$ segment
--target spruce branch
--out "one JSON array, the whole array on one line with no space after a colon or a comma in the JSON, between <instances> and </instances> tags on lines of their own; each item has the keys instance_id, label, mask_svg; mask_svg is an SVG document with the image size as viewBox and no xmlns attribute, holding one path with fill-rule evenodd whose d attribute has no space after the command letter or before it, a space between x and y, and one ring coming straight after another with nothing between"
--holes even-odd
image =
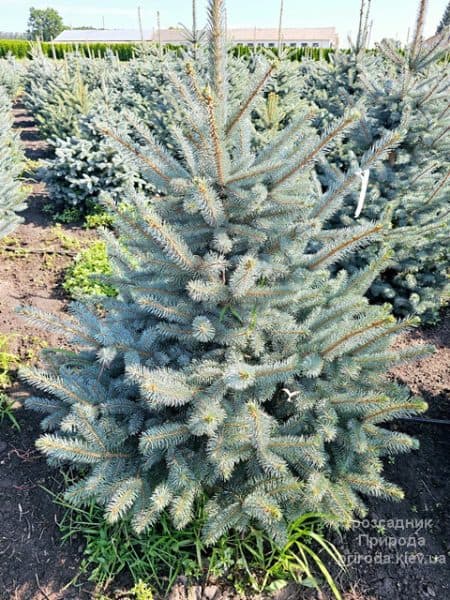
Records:
<instances>
[{"instance_id":1,"label":"spruce branch","mask_svg":"<svg viewBox=\"0 0 450 600\"><path fill-rule=\"evenodd\" d=\"M208 48L210 55L210 61L209 70L211 77L211 85L217 105L223 107L226 96L225 92L226 78L225 72L226 70L226 56L225 45L226 41L225 24L226 20L225 15L225 4L224 0L209 0L207 12L208 14L208 33L209 41Z\"/></svg>"},{"instance_id":2,"label":"spruce branch","mask_svg":"<svg viewBox=\"0 0 450 600\"><path fill-rule=\"evenodd\" d=\"M313 161L317 160L320 154L328 148L330 143L334 141L338 137L346 132L355 122L359 117L359 115L355 114L347 118L342 119L341 121L322 137L318 145L305 156L286 173L281 177L274 180L271 184L271 190L285 183Z\"/></svg>"},{"instance_id":3,"label":"spruce branch","mask_svg":"<svg viewBox=\"0 0 450 600\"><path fill-rule=\"evenodd\" d=\"M388 406L368 413L364 415L364 421L368 423L374 424L385 421L388 418L395 418L413 415L427 410L428 406L422 399L417 397L412 399L411 401L395 404L392 406Z\"/></svg>"},{"instance_id":4,"label":"spruce branch","mask_svg":"<svg viewBox=\"0 0 450 600\"><path fill-rule=\"evenodd\" d=\"M378 333L365 342L361 344L356 346L355 349L350 352L350 354L361 354L361 352L364 352L373 345L378 342L383 338L391 336L396 333L406 330L410 328L418 325L418 319L415 317L409 317L411 318L393 324L382 331ZM389 320L386 322L389 323Z\"/></svg>"},{"instance_id":5,"label":"spruce branch","mask_svg":"<svg viewBox=\"0 0 450 600\"><path fill-rule=\"evenodd\" d=\"M134 504L138 497L142 488L142 480L139 478L128 478L118 487L108 503L106 509L106 514L108 522L115 523L127 513Z\"/></svg>"},{"instance_id":6,"label":"spruce branch","mask_svg":"<svg viewBox=\"0 0 450 600\"><path fill-rule=\"evenodd\" d=\"M165 252L169 259L182 269L189 271L196 271L198 267L198 261L182 238L166 223L158 216L156 212L148 208L143 215L145 225L156 244L160 246Z\"/></svg>"},{"instance_id":7,"label":"spruce branch","mask_svg":"<svg viewBox=\"0 0 450 600\"><path fill-rule=\"evenodd\" d=\"M131 380L138 383L145 399L149 401L152 405L175 406L180 406L188 403L192 400L194 395L198 390L192 389L187 383L183 377L175 371L166 369L157 369L151 371L144 367L131 366L127 368L127 373Z\"/></svg>"},{"instance_id":8,"label":"spruce branch","mask_svg":"<svg viewBox=\"0 0 450 600\"><path fill-rule=\"evenodd\" d=\"M309 270L315 270L324 265L324 263L329 264L330 259L336 259L341 255L343 251L350 249L362 242L367 243L375 236L381 232L385 227L381 224L377 224L369 228L363 227L361 231L354 233L352 230L349 237L329 250L324 252L319 252L308 265Z\"/></svg>"},{"instance_id":9,"label":"spruce branch","mask_svg":"<svg viewBox=\"0 0 450 600\"><path fill-rule=\"evenodd\" d=\"M435 187L432 191L430 195L425 201L425 204L430 204L433 200L447 184L448 181L450 177L450 169L441 180Z\"/></svg>"},{"instance_id":10,"label":"spruce branch","mask_svg":"<svg viewBox=\"0 0 450 600\"><path fill-rule=\"evenodd\" d=\"M334 352L337 348L349 340L360 335L368 332L374 329L377 329L387 324L392 322L392 317L389 316L384 318L377 320L356 329L350 331L328 346L321 351L321 355L325 357L330 354Z\"/></svg>"},{"instance_id":11,"label":"spruce branch","mask_svg":"<svg viewBox=\"0 0 450 600\"><path fill-rule=\"evenodd\" d=\"M152 296L144 296L139 299L138 303L144 310L162 319L167 319L167 320L181 323L185 323L191 320L192 316L192 313L186 310L187 306L175 306L167 304L163 304Z\"/></svg>"},{"instance_id":12,"label":"spruce branch","mask_svg":"<svg viewBox=\"0 0 450 600\"><path fill-rule=\"evenodd\" d=\"M351 486L363 492L369 489L373 495L380 496L387 496L397 500L402 500L404 497L404 493L399 487L392 484L388 484L380 478L374 479L367 479L359 475L353 474L345 475L345 480L349 482Z\"/></svg>"},{"instance_id":13,"label":"spruce branch","mask_svg":"<svg viewBox=\"0 0 450 600\"><path fill-rule=\"evenodd\" d=\"M164 509L168 507L174 496L167 485L163 483L156 486L150 498L147 502L145 507L134 514L132 521L133 527L136 533L140 534L146 531L149 527L153 526Z\"/></svg>"},{"instance_id":14,"label":"spruce branch","mask_svg":"<svg viewBox=\"0 0 450 600\"><path fill-rule=\"evenodd\" d=\"M188 427L183 424L174 422L151 428L143 432L140 439L140 449L145 454L150 454L154 451L159 449L163 450L182 443L189 437L190 433Z\"/></svg>"},{"instance_id":15,"label":"spruce branch","mask_svg":"<svg viewBox=\"0 0 450 600\"><path fill-rule=\"evenodd\" d=\"M151 149L162 165L174 172L174 177L186 178L188 174L185 169L182 168L179 161L172 157L167 151L155 138L149 127L141 122L134 113L129 110L123 110L122 115L125 120L141 138L145 141L147 146Z\"/></svg>"},{"instance_id":16,"label":"spruce branch","mask_svg":"<svg viewBox=\"0 0 450 600\"><path fill-rule=\"evenodd\" d=\"M167 183L170 182L170 177L166 175L162 169L156 165L156 163L136 149L134 145L121 138L117 135L111 130L106 128L100 127L99 130L101 133L110 138L125 148L125 149L144 163L160 178Z\"/></svg>"},{"instance_id":17,"label":"spruce branch","mask_svg":"<svg viewBox=\"0 0 450 600\"><path fill-rule=\"evenodd\" d=\"M206 103L208 115L208 120L210 135L212 141L214 158L216 169L216 174L219 185L223 187L225 182L224 163L224 158L222 149L223 145L216 118L216 114L213 97L209 93L205 92L204 97Z\"/></svg>"},{"instance_id":18,"label":"spruce branch","mask_svg":"<svg viewBox=\"0 0 450 600\"><path fill-rule=\"evenodd\" d=\"M97 340L79 327L76 327L77 323L67 318L57 317L55 315L38 310L31 307L21 307L16 310L20 314L32 325L53 333L59 333L63 332L66 336L72 339L82 339L93 346L97 346Z\"/></svg>"},{"instance_id":19,"label":"spruce branch","mask_svg":"<svg viewBox=\"0 0 450 600\"><path fill-rule=\"evenodd\" d=\"M363 29L363 24L366 7L365 5L366 1L367 0L361 0L360 3L360 8L359 21L358 30L355 49L357 53L362 47Z\"/></svg>"},{"instance_id":20,"label":"spruce branch","mask_svg":"<svg viewBox=\"0 0 450 600\"><path fill-rule=\"evenodd\" d=\"M423 38L423 30L424 30L426 14L428 6L428 0L419 0L419 4L418 9L413 37L409 51L410 55L410 61L414 61L417 57Z\"/></svg>"},{"instance_id":21,"label":"spruce branch","mask_svg":"<svg viewBox=\"0 0 450 600\"><path fill-rule=\"evenodd\" d=\"M105 460L120 459L128 459L132 456L128 453L112 452L105 451L91 447L84 440L75 438L70 439L48 434L44 434L36 443L37 448L46 454L61 460L71 461L86 464L98 463Z\"/></svg>"},{"instance_id":22,"label":"spruce branch","mask_svg":"<svg viewBox=\"0 0 450 600\"><path fill-rule=\"evenodd\" d=\"M195 191L193 195L194 201L198 204L201 214L208 225L215 227L222 225L225 218L225 213L223 203L213 189L205 179L197 177L192 180L195 186Z\"/></svg>"},{"instance_id":23,"label":"spruce branch","mask_svg":"<svg viewBox=\"0 0 450 600\"><path fill-rule=\"evenodd\" d=\"M262 163L258 163L253 167L237 173L228 178L225 183L233 192L233 184L242 184L248 180L256 179L268 174L277 172L280 168L284 166L284 161L275 162L272 160L268 160Z\"/></svg>"},{"instance_id":24,"label":"spruce branch","mask_svg":"<svg viewBox=\"0 0 450 600\"><path fill-rule=\"evenodd\" d=\"M271 63L261 78L235 113L230 119L230 120L226 127L226 134L229 135L242 118L247 112L250 108L253 102L258 95L264 87L266 83L271 76L275 68L275 64Z\"/></svg>"}]
</instances>

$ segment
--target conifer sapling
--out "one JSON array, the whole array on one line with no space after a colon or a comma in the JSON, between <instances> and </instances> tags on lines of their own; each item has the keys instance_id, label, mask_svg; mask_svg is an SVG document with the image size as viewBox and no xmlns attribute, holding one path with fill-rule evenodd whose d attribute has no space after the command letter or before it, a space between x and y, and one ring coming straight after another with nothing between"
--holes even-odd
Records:
<instances>
[{"instance_id":1,"label":"conifer sapling","mask_svg":"<svg viewBox=\"0 0 450 600\"><path fill-rule=\"evenodd\" d=\"M232 89L229 73L235 59L226 53L224 0L209 0L207 53L198 50L196 62L187 54L182 71L168 68L170 102L181 117L170 129L176 147L171 151L128 111L122 121L98 125L129 164L139 169L159 193L152 195L130 192L120 212L110 203L116 234L106 233L114 273L106 281L120 292L118 297L71 305L71 316L63 319L24 308L28 318L50 330L64 331L78 352L47 352L48 371L25 370L22 377L42 393L29 399L26 405L47 414L42 423L47 432L36 444L53 462L83 465L83 477L65 493L69 501L82 504L93 499L105 506L108 519L114 521L129 513L138 533L153 525L166 509L179 529L189 524L195 502L207 498L205 540L213 542L231 527L242 531L254 522L280 541L285 538L287 524L298 515L311 510L336 515L340 522L350 524L353 512L364 510L360 493L401 499L402 491L382 478L382 458L417 446L410 436L382 427L387 421L424 410L425 403L385 376L390 365L428 353L427 347L391 350L392 336L415 321L395 322L386 307L370 306L363 294L390 258L386 248L370 266L350 277L344 272L331 277L329 266L373 240L383 240L383 223L372 222L334 231L322 229L325 222L339 209L345 195L359 185L359 170L371 167L398 143L399 135L392 131L361 157L361 165L338 178L324 191L314 175L312 166L333 144L360 121L358 112L347 113L320 137L297 134L304 129L304 113L292 116L288 125L262 140L252 124L252 107L259 101L272 67L260 56L245 89Z\"/></svg>"},{"instance_id":2,"label":"conifer sapling","mask_svg":"<svg viewBox=\"0 0 450 600\"><path fill-rule=\"evenodd\" d=\"M13 132L12 128L13 124L12 109L11 103L4 89L0 86L0 239L11 233L21 220L17 213L24 210L24 193L18 178L22 167L22 155L17 137Z\"/></svg>"}]
</instances>

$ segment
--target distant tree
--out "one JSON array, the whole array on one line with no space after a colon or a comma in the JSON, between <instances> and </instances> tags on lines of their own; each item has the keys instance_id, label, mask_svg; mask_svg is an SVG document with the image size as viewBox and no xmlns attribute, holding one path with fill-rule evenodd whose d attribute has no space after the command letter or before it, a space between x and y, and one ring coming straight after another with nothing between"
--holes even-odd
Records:
<instances>
[{"instance_id":1,"label":"distant tree","mask_svg":"<svg viewBox=\"0 0 450 600\"><path fill-rule=\"evenodd\" d=\"M450 1L449 1L446 8L440 23L439 24L436 32L437 34L441 33L442 30L450 25Z\"/></svg>"},{"instance_id":2,"label":"distant tree","mask_svg":"<svg viewBox=\"0 0 450 600\"><path fill-rule=\"evenodd\" d=\"M54 8L38 9L31 6L28 24L28 37L32 40L51 41L60 33L65 29L63 20L59 13Z\"/></svg>"}]
</instances>

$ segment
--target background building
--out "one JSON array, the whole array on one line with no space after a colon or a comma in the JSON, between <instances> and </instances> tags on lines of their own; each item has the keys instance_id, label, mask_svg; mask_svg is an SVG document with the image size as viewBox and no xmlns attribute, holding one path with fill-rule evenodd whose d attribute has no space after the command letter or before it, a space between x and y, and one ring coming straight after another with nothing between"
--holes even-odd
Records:
<instances>
[{"instance_id":1,"label":"background building","mask_svg":"<svg viewBox=\"0 0 450 600\"><path fill-rule=\"evenodd\" d=\"M335 27L324 27L322 28L283 28L282 33L282 40L285 45L292 47L309 47L332 48L338 46L338 37ZM66 30L56 37L54 41L59 42L77 43L90 42L118 43L123 42L141 42L141 34L139 30L78 30ZM277 28L236 28L228 31L229 42L251 46L277 47L279 33ZM185 43L185 35L182 29L174 29L148 30L143 30L144 40L164 43L181 44Z\"/></svg>"},{"instance_id":2,"label":"background building","mask_svg":"<svg viewBox=\"0 0 450 600\"><path fill-rule=\"evenodd\" d=\"M54 40L54 42L69 43L94 43L98 42L109 43L113 43L136 42L141 41L141 35L139 29L113 29L109 30L105 29L83 30L72 29L61 32ZM143 32L145 41L152 41L153 34L153 30L144 30Z\"/></svg>"},{"instance_id":3,"label":"background building","mask_svg":"<svg viewBox=\"0 0 450 600\"><path fill-rule=\"evenodd\" d=\"M282 33L282 40L285 45L293 47L317 47L328 48L337 47L338 43L338 36L335 27L326 27L322 28L283 28ZM230 29L228 38L237 44L243 44L251 46L257 46L274 47L278 45L278 41L279 33L277 28L256 28L252 29Z\"/></svg>"}]
</instances>

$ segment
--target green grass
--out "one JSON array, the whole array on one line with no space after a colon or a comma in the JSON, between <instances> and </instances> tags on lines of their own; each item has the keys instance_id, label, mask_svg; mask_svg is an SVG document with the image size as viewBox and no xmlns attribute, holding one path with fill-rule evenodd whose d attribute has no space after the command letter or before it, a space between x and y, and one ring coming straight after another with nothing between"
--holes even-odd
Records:
<instances>
[{"instance_id":1,"label":"green grass","mask_svg":"<svg viewBox=\"0 0 450 600\"><path fill-rule=\"evenodd\" d=\"M85 225L86 229L95 229L99 227L110 227L113 222L113 217L108 213L104 211L97 211L86 215L85 220Z\"/></svg>"},{"instance_id":2,"label":"green grass","mask_svg":"<svg viewBox=\"0 0 450 600\"><path fill-rule=\"evenodd\" d=\"M19 432L21 428L14 414L14 400L9 399L7 395L3 393L0 393L0 425L5 419L9 421L12 426Z\"/></svg>"},{"instance_id":3,"label":"green grass","mask_svg":"<svg viewBox=\"0 0 450 600\"><path fill-rule=\"evenodd\" d=\"M48 214L55 223L68 224L80 223L84 220L84 224L87 229L94 229L102 226L106 227L110 227L113 221L112 216L108 213L97 203L91 203L84 209L80 207L66 207L61 211L55 213L55 208L53 204L50 203L43 206L43 211Z\"/></svg>"},{"instance_id":4,"label":"green grass","mask_svg":"<svg viewBox=\"0 0 450 600\"><path fill-rule=\"evenodd\" d=\"M202 506L197 506L194 520L186 529L176 530L171 523L169 516L164 514L158 524L143 535L134 534L128 519L111 525L104 518L102 508L93 503L81 508L70 505L59 495L51 493L56 504L65 509L59 524L63 542L75 537L83 539L84 550L80 573L85 574L96 584L99 591L105 590L112 584L119 574L128 573L136 585L143 585L144 591L150 589L160 594L167 594L179 576L183 575L193 584L208 581L221 582L233 587L241 594L269 592L283 588L287 583L292 582L318 589L326 585L337 600L341 600L341 595L327 567L329 561L343 569L344 563L339 551L326 539L322 515L310 513L304 515L290 525L288 541L284 547L277 547L266 534L257 529L252 529L245 535L234 533L224 536L212 547L207 547L202 540L202 528L205 520ZM75 585L79 574L69 585Z\"/></svg>"},{"instance_id":5,"label":"green grass","mask_svg":"<svg viewBox=\"0 0 450 600\"><path fill-rule=\"evenodd\" d=\"M19 363L19 358L13 354L8 351L9 345L9 336L0 334L0 389L4 389L8 387L11 383L11 370L17 367Z\"/></svg>"},{"instance_id":6,"label":"green grass","mask_svg":"<svg viewBox=\"0 0 450 600\"><path fill-rule=\"evenodd\" d=\"M111 273L111 269L108 258L105 243L102 241L96 241L83 251L78 254L73 265L67 270L63 284L63 287L72 297L77 299L88 295L113 296L117 294L116 290L110 286L99 282L93 279L93 274L107 275Z\"/></svg>"},{"instance_id":7,"label":"green grass","mask_svg":"<svg viewBox=\"0 0 450 600\"><path fill-rule=\"evenodd\" d=\"M7 420L9 421L12 426L18 430L20 430L20 426L14 414L14 400L9 399L7 395L1 391L9 387L12 382L12 377L11 370L16 368L19 364L19 357L9 352L9 336L5 335L0 335L0 424Z\"/></svg>"}]
</instances>

